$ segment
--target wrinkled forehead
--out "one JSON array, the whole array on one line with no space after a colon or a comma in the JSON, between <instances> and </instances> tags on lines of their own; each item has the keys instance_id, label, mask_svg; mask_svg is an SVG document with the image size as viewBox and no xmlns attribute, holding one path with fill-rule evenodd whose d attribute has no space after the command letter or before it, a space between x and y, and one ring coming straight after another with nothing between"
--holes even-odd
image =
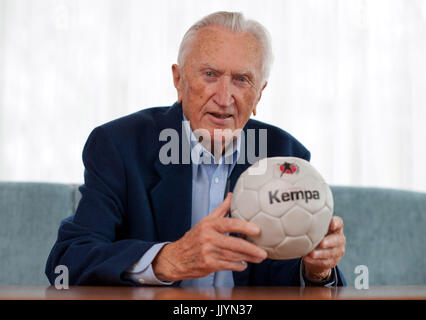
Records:
<instances>
[{"instance_id":1,"label":"wrinkled forehead","mask_svg":"<svg viewBox=\"0 0 426 320\"><path fill-rule=\"evenodd\" d=\"M236 71L244 71L249 70L260 75L262 69L263 55L261 44L259 40L253 35L247 32L237 32L218 26L208 26L197 31L189 52L187 58L192 65L203 65L210 64L224 69Z\"/></svg>"}]
</instances>

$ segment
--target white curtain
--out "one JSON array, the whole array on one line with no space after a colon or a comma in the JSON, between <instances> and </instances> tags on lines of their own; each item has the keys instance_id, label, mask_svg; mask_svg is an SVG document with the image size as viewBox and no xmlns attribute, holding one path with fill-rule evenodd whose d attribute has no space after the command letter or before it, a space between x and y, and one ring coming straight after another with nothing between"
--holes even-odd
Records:
<instances>
[{"instance_id":1,"label":"white curtain","mask_svg":"<svg viewBox=\"0 0 426 320\"><path fill-rule=\"evenodd\" d=\"M154 1L116 0L0 0L0 180L81 183L83 179L81 152L88 135L95 126L146 107L172 104L177 99L171 76L171 66L176 60L178 46L184 33L190 25L203 16L217 10L243 11L248 17L257 19L267 27L272 36L275 61L270 79L259 106L257 119L277 125L292 134L311 150L313 164L331 184L374 186L426 191L426 0L332 0L242 1L158 0Z\"/></svg>"}]
</instances>

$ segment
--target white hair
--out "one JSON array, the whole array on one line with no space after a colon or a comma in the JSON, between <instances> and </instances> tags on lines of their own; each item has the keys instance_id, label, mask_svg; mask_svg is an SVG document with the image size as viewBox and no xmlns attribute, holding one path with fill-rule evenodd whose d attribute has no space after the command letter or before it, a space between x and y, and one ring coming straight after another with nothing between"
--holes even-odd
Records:
<instances>
[{"instance_id":1,"label":"white hair","mask_svg":"<svg viewBox=\"0 0 426 320\"><path fill-rule=\"evenodd\" d=\"M261 45L263 53L262 73L262 77L265 82L268 79L273 60L272 50L270 36L265 27L255 20L250 20L245 18L241 12L233 12L219 11L206 16L191 26L185 34L181 42L178 55L178 64L182 66L184 65L186 57L197 32L202 28L213 25L217 25L236 32L246 32L251 34L257 38Z\"/></svg>"}]
</instances>

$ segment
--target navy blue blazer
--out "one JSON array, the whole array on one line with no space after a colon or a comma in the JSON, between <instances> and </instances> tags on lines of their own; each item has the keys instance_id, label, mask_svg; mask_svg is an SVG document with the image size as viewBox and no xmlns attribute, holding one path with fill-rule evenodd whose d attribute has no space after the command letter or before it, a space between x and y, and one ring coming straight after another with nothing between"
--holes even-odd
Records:
<instances>
[{"instance_id":1,"label":"navy blue blazer","mask_svg":"<svg viewBox=\"0 0 426 320\"><path fill-rule=\"evenodd\" d=\"M82 196L75 214L61 222L57 239L47 260L45 272L52 285L58 275L54 273L56 265L67 265L69 272L69 285L139 285L123 277L124 272L140 259L143 254L155 243L179 240L191 227L192 177L191 163L186 163L162 165L159 158L159 150L167 141L159 141L159 134L163 129L172 128L179 134L180 151L187 140L186 136L182 140L182 104L175 103L172 107L157 107L143 110L97 127L91 133L83 149L84 175L85 183L79 188ZM235 286L259 285L264 286L276 285L285 286L300 286L299 271L300 259L279 261L267 259L259 264L249 263L245 271L233 273ZM267 129L267 157L280 156L293 156L310 160L310 153L296 139L279 128L250 119L243 129ZM246 162L236 164L230 178L230 190L232 191L239 176L250 165ZM339 270L338 275L339 286L344 284L344 280ZM183 160L181 152L179 158ZM173 285L179 285L179 281Z\"/></svg>"}]
</instances>

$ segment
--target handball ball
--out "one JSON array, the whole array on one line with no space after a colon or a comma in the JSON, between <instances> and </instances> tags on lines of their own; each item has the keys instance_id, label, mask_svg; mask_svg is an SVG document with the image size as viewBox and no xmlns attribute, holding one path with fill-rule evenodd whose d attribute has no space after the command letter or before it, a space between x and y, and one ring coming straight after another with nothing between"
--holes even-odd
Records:
<instances>
[{"instance_id":1,"label":"handball ball","mask_svg":"<svg viewBox=\"0 0 426 320\"><path fill-rule=\"evenodd\" d=\"M254 164L241 174L234 189L231 206L231 217L252 222L259 226L261 232L259 236L247 237L248 240L265 249L270 259L289 259L304 256L314 249L320 242L326 234L333 214L333 198L330 188L316 169L308 162L302 159L293 157L274 157L263 159Z\"/></svg>"}]
</instances>

